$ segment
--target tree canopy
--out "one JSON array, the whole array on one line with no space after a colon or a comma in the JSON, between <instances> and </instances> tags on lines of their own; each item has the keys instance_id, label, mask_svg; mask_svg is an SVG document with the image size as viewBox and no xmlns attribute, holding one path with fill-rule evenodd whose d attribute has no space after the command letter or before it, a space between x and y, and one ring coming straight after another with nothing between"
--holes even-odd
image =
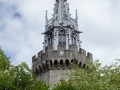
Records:
<instances>
[{"instance_id":1,"label":"tree canopy","mask_svg":"<svg viewBox=\"0 0 120 90\"><path fill-rule=\"evenodd\" d=\"M70 79L68 80L70 81L64 81L64 84L63 82L58 84L55 88L54 90L119 90L120 88L120 65L117 63L119 62L115 63L114 63L109 66L106 66L108 65L102 67L98 60L94 62L90 62L88 65L88 68L84 69L82 67L74 66L74 68L69 75L68 75ZM64 89L61 89L62 88Z\"/></svg>"},{"instance_id":2,"label":"tree canopy","mask_svg":"<svg viewBox=\"0 0 120 90\"><path fill-rule=\"evenodd\" d=\"M88 68L83 68L73 64L73 66L70 73L69 73L66 75L70 78L69 79L68 81L59 81L61 82L57 84L51 89L56 90L119 90L120 88L120 65L118 64L120 61L119 61L108 66L101 66L101 64L98 60L96 61L90 62L87 67ZM50 90L50 89L49 85L44 82L40 81L38 81L34 75L31 70L25 62L23 62L20 64L16 66L12 65L8 57L4 54L3 50L0 49L0 90Z\"/></svg>"},{"instance_id":3,"label":"tree canopy","mask_svg":"<svg viewBox=\"0 0 120 90\"><path fill-rule=\"evenodd\" d=\"M23 62L20 64L16 66L12 65L10 62L9 58L6 58L8 57L4 54L3 50L0 49L0 90L49 90L49 85L43 82L36 80L35 76L33 75L31 70L25 62Z\"/></svg>"},{"instance_id":4,"label":"tree canopy","mask_svg":"<svg viewBox=\"0 0 120 90\"><path fill-rule=\"evenodd\" d=\"M8 68L10 64L9 58L5 55L2 49L0 49L0 71L5 71L7 68L8 70Z\"/></svg>"}]
</instances>

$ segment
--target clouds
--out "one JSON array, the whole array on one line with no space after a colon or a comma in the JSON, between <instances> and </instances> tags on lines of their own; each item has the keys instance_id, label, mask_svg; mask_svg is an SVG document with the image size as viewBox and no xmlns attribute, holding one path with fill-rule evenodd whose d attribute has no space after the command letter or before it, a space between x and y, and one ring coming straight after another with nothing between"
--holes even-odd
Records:
<instances>
[{"instance_id":1,"label":"clouds","mask_svg":"<svg viewBox=\"0 0 120 90\"><path fill-rule=\"evenodd\" d=\"M5 51L6 54L11 57L11 61L16 65L23 61L26 61L29 65L31 68L31 58L34 54L39 52L43 48L42 44L43 40L43 36L41 34L45 29L45 11L48 10L48 17L51 18L51 14L53 13L54 1L54 0L49 1L47 0L23 0L25 1L17 0L0 0L0 44ZM70 12L72 15L72 17L75 17L75 9L78 9L79 21L79 30L84 32L81 36L81 39L83 43L82 46L84 49L93 53L94 59L99 59L105 64L111 63L114 59L119 58L120 48L120 44L119 40L120 36L120 1L118 0L115 1L111 0L76 0L72 1L68 0L70 4Z\"/></svg>"},{"instance_id":2,"label":"clouds","mask_svg":"<svg viewBox=\"0 0 120 90\"><path fill-rule=\"evenodd\" d=\"M106 64L110 64L116 58L120 58L118 54L119 54L120 46L119 47L120 43L119 38L120 38L119 33L120 35L120 1L118 0L115 1L111 0L83 0L77 1L77 0L73 2L71 0L72 7L76 7L74 6L75 4L78 10L79 16L79 29L83 31L83 34L81 35L81 39L83 43L82 42L82 47L86 49L87 51L91 51L93 53L94 57L94 59L100 59L100 60L104 65Z\"/></svg>"},{"instance_id":3,"label":"clouds","mask_svg":"<svg viewBox=\"0 0 120 90\"><path fill-rule=\"evenodd\" d=\"M36 39L37 37L40 38L41 32L39 30L40 28L38 24L36 24L40 22L40 19L38 22L38 20L31 17L29 17L25 14L29 14L29 16L32 14L28 13L24 13L22 9L21 8L21 4L19 4L19 2L14 3L10 3L6 1L2 2L0 3L2 3L1 8L1 12L0 16L3 17L0 19L1 21L1 26L0 39L0 43L7 54L11 57L11 61L15 64L17 64L21 62L22 61L26 61L30 66L31 64L31 59L32 55L35 55L32 52L38 48L42 48L41 49L43 48L38 46L42 43L42 41L40 42L37 40ZM34 47L38 47L37 48L33 50ZM30 20L34 19L33 20L33 21ZM27 17L29 18L26 18ZM34 44L31 44L32 43Z\"/></svg>"}]
</instances>

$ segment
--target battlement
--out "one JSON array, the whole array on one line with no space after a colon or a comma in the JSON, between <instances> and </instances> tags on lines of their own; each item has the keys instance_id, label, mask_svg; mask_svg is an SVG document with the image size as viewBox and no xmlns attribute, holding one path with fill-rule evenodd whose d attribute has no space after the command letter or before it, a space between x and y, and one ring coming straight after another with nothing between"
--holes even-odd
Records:
<instances>
[{"instance_id":1,"label":"battlement","mask_svg":"<svg viewBox=\"0 0 120 90\"><path fill-rule=\"evenodd\" d=\"M85 55L86 55L86 51L84 49L80 48L79 50L80 54Z\"/></svg>"},{"instance_id":2,"label":"battlement","mask_svg":"<svg viewBox=\"0 0 120 90\"><path fill-rule=\"evenodd\" d=\"M46 60L45 63L42 63L36 66L33 70L33 71L36 75L40 75L44 74L44 73L49 71L50 70L60 70L71 69L72 65L72 63L73 63L79 66L80 67L87 68L86 64L81 62L82 61L79 61L75 59L67 60L69 59L64 60L60 59L62 60Z\"/></svg>"},{"instance_id":3,"label":"battlement","mask_svg":"<svg viewBox=\"0 0 120 90\"><path fill-rule=\"evenodd\" d=\"M45 53L42 52L44 51L40 51L36 56L35 54L32 58L32 68L34 72L41 75L42 74L49 70L53 70L58 69L56 70L65 69L71 69L71 63L74 63L81 67L84 67L85 69L86 64L90 61L88 60L92 60L92 54L88 52L87 54L86 51L84 49L80 48L78 52L77 46L73 45L71 45L69 50L65 50L64 45L59 45L58 48L58 50L53 50L53 47L51 46L46 47L45 49Z\"/></svg>"},{"instance_id":4,"label":"battlement","mask_svg":"<svg viewBox=\"0 0 120 90\"><path fill-rule=\"evenodd\" d=\"M80 49L81 43L79 36L82 31L79 31L78 26L78 20L77 9L76 12L76 18L74 19L70 16L69 9L69 5L67 2L67 0L62 0L60 1L56 0L55 4L54 5L54 10L53 17L50 19L48 19L46 11L45 22L45 32L43 33L44 35L43 50L38 53L38 54L33 56L32 59L32 69L33 71L36 75L38 79L38 80L42 80L54 84L60 81L64 75L64 72L69 72L69 71L71 68L72 62L80 67L87 68L87 65L90 60L92 60L92 54L88 52L81 48ZM79 50L77 49L80 48Z\"/></svg>"},{"instance_id":5,"label":"battlement","mask_svg":"<svg viewBox=\"0 0 120 90\"><path fill-rule=\"evenodd\" d=\"M92 54L88 52L86 54L86 50L85 50L81 48L80 47L79 51L81 55L87 55L85 56L92 60L93 58L92 59Z\"/></svg>"}]
</instances>

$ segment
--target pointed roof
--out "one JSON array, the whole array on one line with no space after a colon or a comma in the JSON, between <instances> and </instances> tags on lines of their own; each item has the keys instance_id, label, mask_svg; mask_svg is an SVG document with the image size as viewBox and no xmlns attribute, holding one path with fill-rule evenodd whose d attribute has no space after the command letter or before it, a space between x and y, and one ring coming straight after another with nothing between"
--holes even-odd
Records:
<instances>
[{"instance_id":1,"label":"pointed roof","mask_svg":"<svg viewBox=\"0 0 120 90\"><path fill-rule=\"evenodd\" d=\"M46 26L45 24L46 28L46 31L44 33L51 30L51 29L55 27L59 28L63 27L67 27L71 28L76 31L76 32L81 33L78 29L78 19L77 10L76 12L76 16L77 17L73 18L69 15L71 15L69 12L69 3L68 5L67 0L55 0L54 8L53 11L54 9L53 17L50 19L47 18L47 11L46 14Z\"/></svg>"}]
</instances>

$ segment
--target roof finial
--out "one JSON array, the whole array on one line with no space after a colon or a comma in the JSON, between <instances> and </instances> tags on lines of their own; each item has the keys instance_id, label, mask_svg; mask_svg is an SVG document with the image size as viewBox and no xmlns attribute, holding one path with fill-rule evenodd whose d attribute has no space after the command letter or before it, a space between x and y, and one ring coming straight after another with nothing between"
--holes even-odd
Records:
<instances>
[{"instance_id":1,"label":"roof finial","mask_svg":"<svg viewBox=\"0 0 120 90\"><path fill-rule=\"evenodd\" d=\"M76 10L76 19L78 19L77 8Z\"/></svg>"},{"instance_id":2,"label":"roof finial","mask_svg":"<svg viewBox=\"0 0 120 90\"><path fill-rule=\"evenodd\" d=\"M75 20L76 18L76 22L78 25L78 19L77 8L76 10L76 16Z\"/></svg>"},{"instance_id":3,"label":"roof finial","mask_svg":"<svg viewBox=\"0 0 120 90\"><path fill-rule=\"evenodd\" d=\"M45 25L48 25L48 21L47 10L46 11L46 15L45 19L46 21Z\"/></svg>"},{"instance_id":4,"label":"roof finial","mask_svg":"<svg viewBox=\"0 0 120 90\"><path fill-rule=\"evenodd\" d=\"M46 19L48 19L47 14L47 9L46 12Z\"/></svg>"}]
</instances>

